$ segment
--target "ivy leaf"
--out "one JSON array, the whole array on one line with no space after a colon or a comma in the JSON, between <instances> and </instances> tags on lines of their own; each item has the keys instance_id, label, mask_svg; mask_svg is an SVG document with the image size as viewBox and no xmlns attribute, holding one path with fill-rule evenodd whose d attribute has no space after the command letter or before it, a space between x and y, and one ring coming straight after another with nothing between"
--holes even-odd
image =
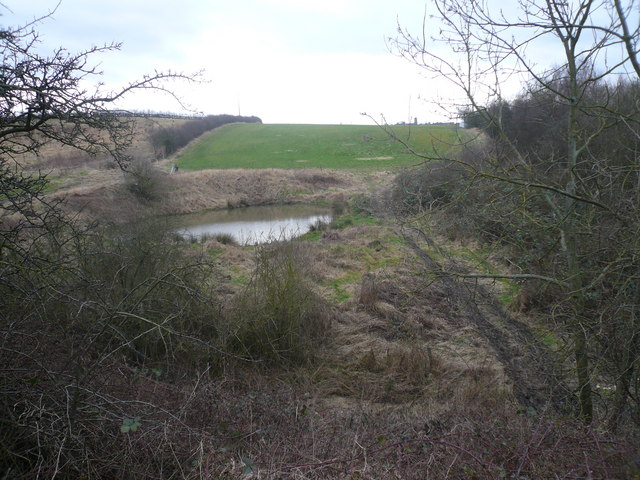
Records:
<instances>
[{"instance_id":1,"label":"ivy leaf","mask_svg":"<svg viewBox=\"0 0 640 480\"><path fill-rule=\"evenodd\" d=\"M241 457L241 460L244 464L245 465L242 471L242 475L247 475L258 472L258 469L254 462L250 459L246 457Z\"/></svg>"},{"instance_id":2,"label":"ivy leaf","mask_svg":"<svg viewBox=\"0 0 640 480\"><path fill-rule=\"evenodd\" d=\"M123 433L136 432L137 430L141 425L141 417L137 417L133 419L124 419L120 428L120 431Z\"/></svg>"}]
</instances>

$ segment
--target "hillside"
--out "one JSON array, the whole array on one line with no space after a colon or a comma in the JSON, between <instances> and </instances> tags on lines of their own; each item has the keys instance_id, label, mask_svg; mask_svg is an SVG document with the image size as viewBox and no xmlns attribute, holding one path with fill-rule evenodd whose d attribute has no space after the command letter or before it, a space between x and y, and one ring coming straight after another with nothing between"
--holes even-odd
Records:
<instances>
[{"instance_id":1,"label":"hillside","mask_svg":"<svg viewBox=\"0 0 640 480\"><path fill-rule=\"evenodd\" d=\"M177 165L186 170L241 168L274 168L289 169L312 168L347 169L371 169L390 168L416 164L418 159L379 126L353 125L289 125L235 124L226 126L204 135L177 155ZM435 150L446 150L457 141L462 131L453 126L433 125L406 125L389 127L391 132L401 141L409 143L414 150L421 153L431 153Z\"/></svg>"},{"instance_id":2,"label":"hillside","mask_svg":"<svg viewBox=\"0 0 640 480\"><path fill-rule=\"evenodd\" d=\"M49 181L48 191L58 198L65 198L68 206L91 217L123 221L143 212L159 214L190 213L208 209L225 208L229 205L260 205L287 202L329 202L337 195L351 195L365 192L369 185L388 181L394 170L421 162L419 158L409 153L406 148L378 126L230 124L200 136L175 154L156 161L151 137L158 129L181 128L187 120L141 118L136 121L130 154L134 160L132 167L138 174L124 174L105 156L92 157L66 146L51 146L44 149L38 158L27 159L29 164L47 174ZM435 148L442 150L455 143L458 136L468 134L452 126L419 126L391 126L393 134L419 152L430 152ZM146 182L154 192L148 192L150 196L161 195L163 202L142 201L130 190L141 171L150 182ZM174 164L179 166L179 175L167 175ZM266 169L269 173L256 173Z\"/></svg>"}]
</instances>

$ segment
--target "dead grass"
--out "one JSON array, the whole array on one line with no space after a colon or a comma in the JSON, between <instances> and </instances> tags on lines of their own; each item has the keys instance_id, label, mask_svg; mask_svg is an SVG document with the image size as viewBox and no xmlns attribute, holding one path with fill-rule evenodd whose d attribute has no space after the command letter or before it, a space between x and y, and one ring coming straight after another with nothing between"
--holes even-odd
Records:
<instances>
[{"instance_id":1,"label":"dead grass","mask_svg":"<svg viewBox=\"0 0 640 480\"><path fill-rule=\"evenodd\" d=\"M53 196L57 198L65 198L68 208L93 218L106 218L126 221L129 213L136 212L152 215L186 214L211 209L223 209L233 205L251 206L284 203L331 203L335 200L367 190L366 182L358 175L340 171L272 170L211 170L191 172L180 172L171 176L163 174L164 191L157 202L142 202L125 189L122 172L116 171L94 170L77 179L77 183L56 191ZM322 179L321 184L316 183L319 175Z\"/></svg>"},{"instance_id":2,"label":"dead grass","mask_svg":"<svg viewBox=\"0 0 640 480\"><path fill-rule=\"evenodd\" d=\"M168 207L176 213L188 213L204 209L226 208L229 203L249 205L259 205L279 203L314 203L320 201L329 203L338 196L365 190L365 184L354 174L336 171L294 170L280 170L268 169L259 171L249 170L212 170L180 173L175 178L169 194Z\"/></svg>"},{"instance_id":3,"label":"dead grass","mask_svg":"<svg viewBox=\"0 0 640 480\"><path fill-rule=\"evenodd\" d=\"M77 477L224 479L229 478L295 479L564 478L633 478L635 465L621 467L632 457L634 442L615 441L594 430L586 430L557 418L520 410L500 361L437 281L427 278L410 250L385 226L354 225L328 232L304 252L305 276L326 301L332 302L332 324L322 329L322 346L313 362L297 367L264 371L232 360L214 367L203 365L196 376L179 371L158 378L115 360L94 375L90 397L96 406L116 406L116 411L98 410L86 425L86 438L75 447L92 458L87 471L75 472ZM367 183L380 181L381 177L365 179L345 172L267 170L263 171L225 170L181 173L167 177L168 195L159 205L147 206L123 195L119 178L114 172L102 172L104 179L65 191L71 207L85 206L94 218L120 215L129 208L184 213L210 208L225 208L229 201L259 204L281 201L328 200L368 189ZM221 274L210 280L226 314L253 277L254 250L211 240L192 247L195 254L213 252ZM32 418L49 411L39 403L36 388L29 405L13 405L10 413ZM124 434L119 430L124 420L142 417L141 430ZM52 418L47 427L56 441L51 452L68 440L53 434L63 418ZM338 299L337 291L349 297ZM23 385L29 378L17 378Z\"/></svg>"},{"instance_id":4,"label":"dead grass","mask_svg":"<svg viewBox=\"0 0 640 480\"><path fill-rule=\"evenodd\" d=\"M38 155L30 154L24 155L21 159L22 164L43 169L58 168L71 169L92 166L97 169L106 168L110 160L107 155L91 156L72 147L63 144L50 142L44 145L40 150ZM184 123L190 120L177 118L169 118L137 117L135 121L131 145L128 153L139 158L149 160L154 158L153 148L149 141L149 135L154 128Z\"/></svg>"}]
</instances>

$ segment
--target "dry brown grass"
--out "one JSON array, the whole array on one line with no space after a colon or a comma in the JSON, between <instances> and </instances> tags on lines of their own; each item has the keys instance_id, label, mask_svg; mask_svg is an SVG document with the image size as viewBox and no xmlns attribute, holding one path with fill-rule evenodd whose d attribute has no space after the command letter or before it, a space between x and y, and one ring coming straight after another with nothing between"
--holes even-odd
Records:
<instances>
[{"instance_id":1,"label":"dry brown grass","mask_svg":"<svg viewBox=\"0 0 640 480\"><path fill-rule=\"evenodd\" d=\"M38 157L26 156L21 159L24 165L39 169L53 179L54 191L50 194L55 198L66 198L69 209L91 218L103 218L126 221L130 219L130 212L141 214L181 214L228 207L288 203L308 203L323 202L331 204L367 190L372 185L388 179L389 175L383 172L356 175L348 172L313 169L287 170L230 170L180 171L175 175L167 175L175 157L168 158L159 162L154 162L155 154L147 136L155 127L187 121L179 119L138 118L135 124L133 139L129 152L137 161L146 162L151 161L161 176L165 176L161 201L150 202L141 201L127 191L123 174L106 155L91 156L67 146L50 144L43 146Z\"/></svg>"},{"instance_id":2,"label":"dry brown grass","mask_svg":"<svg viewBox=\"0 0 640 480\"><path fill-rule=\"evenodd\" d=\"M52 142L44 145L40 150L38 155L29 154L20 159L23 165L36 166L43 169L58 168L70 169L85 168L108 168L109 157L105 155L92 156L67 145ZM172 118L165 118L137 117L134 122L132 140L128 153L139 158L150 159L154 157L153 149L149 141L149 135L154 128L174 125L190 121L186 119ZM97 130L91 133L97 134Z\"/></svg>"},{"instance_id":3,"label":"dry brown grass","mask_svg":"<svg viewBox=\"0 0 640 480\"><path fill-rule=\"evenodd\" d=\"M187 213L205 209L225 208L230 204L258 205L280 203L314 203L322 200L328 202L342 195L364 191L367 187L357 175L346 172L310 170L284 170L267 169L263 170L210 170L194 172L182 172L175 176L169 193L168 208L177 213Z\"/></svg>"},{"instance_id":4,"label":"dry brown grass","mask_svg":"<svg viewBox=\"0 0 640 480\"><path fill-rule=\"evenodd\" d=\"M73 440L75 448L86 456L87 471L74 471L77 477L224 479L230 478L299 479L580 478L623 478L628 473L619 468L633 449L633 442L616 442L595 430L585 430L561 419L520 411L496 354L469 323L441 285L425 276L411 252L384 227L360 225L330 232L304 251L306 276L327 301L334 301L333 324L322 329L323 341L314 361L302 367L260 370L234 360L215 365L216 372L204 364L196 375L178 369L169 376L154 378L115 359L94 375L88 403L101 407ZM66 190L72 207L86 204L92 217L120 215L123 210L152 208L162 212L184 212L226 207L229 201L255 204L289 201L329 200L368 188L364 180L346 172L265 170L258 172L230 170L180 173L167 178L169 191L164 201L150 207L124 196L116 173L103 172L110 180ZM252 275L253 249L211 241L195 247L194 254L214 250L222 274L211 281L226 314ZM5 405L27 418L50 418L46 405L38 404L39 383L27 405ZM64 422L60 408L44 427L51 436L53 453L69 440L55 433L56 426ZM122 421L142 416L142 425L138 432L120 433ZM334 280L351 298L337 302ZM30 380L16 377L16 384Z\"/></svg>"},{"instance_id":5,"label":"dry brown grass","mask_svg":"<svg viewBox=\"0 0 640 480\"><path fill-rule=\"evenodd\" d=\"M75 183L56 191L53 196L57 198L66 198L68 208L94 218L106 218L126 221L132 211L152 215L183 214L212 209L224 209L231 205L244 206L286 203L312 203L321 202L330 203L335 199L365 191L367 187L363 179L355 174L339 171L271 170L212 170L193 172L181 172L170 176L163 174L164 191L156 202L142 202L125 189L123 174L119 171L92 170L82 177L75 177ZM314 183L317 174L323 177L323 189Z\"/></svg>"}]
</instances>

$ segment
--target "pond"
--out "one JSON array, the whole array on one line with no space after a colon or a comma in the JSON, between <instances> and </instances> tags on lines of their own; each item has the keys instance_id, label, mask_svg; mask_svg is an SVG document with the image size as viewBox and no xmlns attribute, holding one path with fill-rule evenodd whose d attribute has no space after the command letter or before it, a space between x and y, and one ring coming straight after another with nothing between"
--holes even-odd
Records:
<instances>
[{"instance_id":1,"label":"pond","mask_svg":"<svg viewBox=\"0 0 640 480\"><path fill-rule=\"evenodd\" d=\"M250 245L268 242L274 240L290 239L308 232L310 227L320 221L327 223L331 221L331 213L328 208L306 205L281 205L277 206L259 206L207 212L186 215L175 218L176 231L186 238L192 237L200 240L205 236L213 236L217 234L231 234L239 244Z\"/></svg>"}]
</instances>

